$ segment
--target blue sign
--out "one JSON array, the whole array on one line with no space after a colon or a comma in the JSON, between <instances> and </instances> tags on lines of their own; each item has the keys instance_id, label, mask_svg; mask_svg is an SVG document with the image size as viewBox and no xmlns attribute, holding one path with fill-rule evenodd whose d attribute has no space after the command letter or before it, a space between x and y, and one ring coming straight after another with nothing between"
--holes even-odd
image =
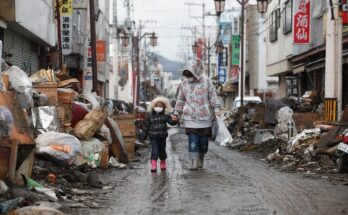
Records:
<instances>
[{"instance_id":1,"label":"blue sign","mask_svg":"<svg viewBox=\"0 0 348 215\"><path fill-rule=\"evenodd\" d=\"M85 80L92 80L92 76L85 76Z\"/></svg>"},{"instance_id":2,"label":"blue sign","mask_svg":"<svg viewBox=\"0 0 348 215\"><path fill-rule=\"evenodd\" d=\"M226 81L226 68L221 68L220 66L218 73L218 82L221 83L225 83Z\"/></svg>"}]
</instances>

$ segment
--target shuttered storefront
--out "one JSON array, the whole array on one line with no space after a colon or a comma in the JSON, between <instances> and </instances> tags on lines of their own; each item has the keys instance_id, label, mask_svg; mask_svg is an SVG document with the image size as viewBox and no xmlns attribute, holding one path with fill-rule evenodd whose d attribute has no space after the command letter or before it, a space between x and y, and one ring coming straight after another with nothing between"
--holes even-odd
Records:
<instances>
[{"instance_id":1,"label":"shuttered storefront","mask_svg":"<svg viewBox=\"0 0 348 215\"><path fill-rule=\"evenodd\" d=\"M37 51L38 50L38 46L19 34L7 29L4 32L4 52L12 54L12 57L8 59L12 64L17 66L21 68L23 70L28 73L32 73L38 71L39 69L39 59Z\"/></svg>"}]
</instances>

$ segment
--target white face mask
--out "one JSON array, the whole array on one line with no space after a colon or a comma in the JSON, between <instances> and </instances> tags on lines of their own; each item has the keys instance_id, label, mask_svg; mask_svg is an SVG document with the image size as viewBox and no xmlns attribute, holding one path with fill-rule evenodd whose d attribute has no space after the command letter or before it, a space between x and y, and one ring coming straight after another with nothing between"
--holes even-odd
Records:
<instances>
[{"instance_id":1,"label":"white face mask","mask_svg":"<svg viewBox=\"0 0 348 215\"><path fill-rule=\"evenodd\" d=\"M188 78L189 83L190 82L192 82L196 79L193 77L192 77Z\"/></svg>"},{"instance_id":2,"label":"white face mask","mask_svg":"<svg viewBox=\"0 0 348 215\"><path fill-rule=\"evenodd\" d=\"M154 111L158 113L162 112L163 110L163 108L161 107L154 107Z\"/></svg>"}]
</instances>

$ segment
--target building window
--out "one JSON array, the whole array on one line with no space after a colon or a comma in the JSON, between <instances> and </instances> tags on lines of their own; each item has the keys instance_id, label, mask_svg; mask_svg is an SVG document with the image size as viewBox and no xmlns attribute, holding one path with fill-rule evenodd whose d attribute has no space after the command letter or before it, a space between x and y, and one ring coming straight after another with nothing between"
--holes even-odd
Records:
<instances>
[{"instance_id":1,"label":"building window","mask_svg":"<svg viewBox=\"0 0 348 215\"><path fill-rule=\"evenodd\" d=\"M270 42L274 42L278 40L278 30L280 26L280 10L279 8L275 10L274 10L271 15L270 33Z\"/></svg>"},{"instance_id":2,"label":"building window","mask_svg":"<svg viewBox=\"0 0 348 215\"><path fill-rule=\"evenodd\" d=\"M284 34L288 34L288 33L292 32L292 2L293 1L289 0L285 3L284 11L283 22L283 32Z\"/></svg>"}]
</instances>

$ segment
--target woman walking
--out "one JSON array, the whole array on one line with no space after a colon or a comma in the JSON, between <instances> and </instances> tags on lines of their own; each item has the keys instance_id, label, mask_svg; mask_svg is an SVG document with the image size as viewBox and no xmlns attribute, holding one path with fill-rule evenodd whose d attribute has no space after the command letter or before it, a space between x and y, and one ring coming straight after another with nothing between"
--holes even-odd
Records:
<instances>
[{"instance_id":1,"label":"woman walking","mask_svg":"<svg viewBox=\"0 0 348 215\"><path fill-rule=\"evenodd\" d=\"M198 66L194 61L190 61L183 70L183 74L184 78L180 87L180 88L176 103L173 120L177 121L179 116L181 116L184 122L185 132L188 136L189 142L189 157L192 163L190 170L196 170L203 167L204 157L208 150L208 146L209 138L212 134L212 121L214 120L215 116L220 114L221 108L219 104L215 88L211 80L203 74L203 67L199 62Z\"/></svg>"}]
</instances>

